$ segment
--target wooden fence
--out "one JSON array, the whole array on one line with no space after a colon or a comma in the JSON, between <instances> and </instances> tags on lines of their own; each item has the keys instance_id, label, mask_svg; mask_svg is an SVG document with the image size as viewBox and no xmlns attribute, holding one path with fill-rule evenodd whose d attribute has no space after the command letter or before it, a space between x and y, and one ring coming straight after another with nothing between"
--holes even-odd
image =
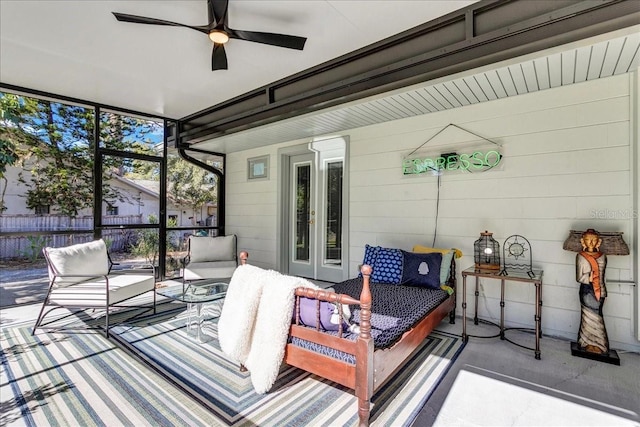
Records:
<instances>
[{"instance_id":1,"label":"wooden fence","mask_svg":"<svg viewBox=\"0 0 640 427\"><path fill-rule=\"evenodd\" d=\"M37 216L33 215L0 215L0 260L23 258L29 258L39 254L43 246L58 247L87 242L93 240L93 216L83 216L72 218L66 216L54 215ZM136 239L136 230L114 230L103 230L102 236L110 245L110 251L115 252L125 251ZM103 224L107 225L120 224L142 224L142 215L103 217ZM52 235L30 234L32 232L63 231L67 230L80 231L86 230L86 233L75 234L56 234ZM11 236L2 235L2 232L12 232ZM16 231L24 234L16 235Z\"/></svg>"}]
</instances>

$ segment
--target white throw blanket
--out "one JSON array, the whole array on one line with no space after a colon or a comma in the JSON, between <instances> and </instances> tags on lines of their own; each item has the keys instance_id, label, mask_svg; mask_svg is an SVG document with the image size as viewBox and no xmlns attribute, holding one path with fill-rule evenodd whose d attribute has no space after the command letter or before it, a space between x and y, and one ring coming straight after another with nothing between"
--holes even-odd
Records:
<instances>
[{"instance_id":1,"label":"white throw blanket","mask_svg":"<svg viewBox=\"0 0 640 427\"><path fill-rule=\"evenodd\" d=\"M301 287L319 288L305 279L284 275L272 270L266 270L250 265L244 265L237 268L231 279L218 324L218 332L221 349L229 357L242 364L250 371L252 383L257 393L264 394L271 388L277 377L283 358L295 301L295 288Z\"/></svg>"}]
</instances>

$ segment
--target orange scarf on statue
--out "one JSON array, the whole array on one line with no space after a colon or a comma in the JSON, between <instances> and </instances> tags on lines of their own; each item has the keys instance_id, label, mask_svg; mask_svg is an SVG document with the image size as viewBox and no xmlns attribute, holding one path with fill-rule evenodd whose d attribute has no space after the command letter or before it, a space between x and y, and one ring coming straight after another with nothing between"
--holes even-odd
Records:
<instances>
[{"instance_id":1,"label":"orange scarf on statue","mask_svg":"<svg viewBox=\"0 0 640 427\"><path fill-rule=\"evenodd\" d=\"M598 264L596 260L603 254L600 252L590 252L582 251L581 254L589 263L591 267L592 273L592 279L591 279L594 292L597 301L599 301L601 296L601 292L600 269Z\"/></svg>"}]
</instances>

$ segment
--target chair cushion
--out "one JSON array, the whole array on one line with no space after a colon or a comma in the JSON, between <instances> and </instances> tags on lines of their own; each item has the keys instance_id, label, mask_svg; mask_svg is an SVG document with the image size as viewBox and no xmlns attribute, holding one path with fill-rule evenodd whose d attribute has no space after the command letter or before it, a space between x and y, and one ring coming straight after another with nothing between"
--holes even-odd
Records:
<instances>
[{"instance_id":1,"label":"chair cushion","mask_svg":"<svg viewBox=\"0 0 640 427\"><path fill-rule=\"evenodd\" d=\"M72 307L104 307L106 303L106 284L104 278L99 278L78 283L73 286L62 287L52 290L49 303L51 304ZM155 289L155 281L153 273L147 274L135 273L112 274L108 276L109 280L109 304L112 305L133 297Z\"/></svg>"},{"instance_id":2,"label":"chair cushion","mask_svg":"<svg viewBox=\"0 0 640 427\"><path fill-rule=\"evenodd\" d=\"M87 280L89 277L73 277L74 274L99 276L108 274L109 270L109 262L105 242L101 239L95 241L58 248L54 248L48 247L44 249L47 255L49 264L49 278L53 281L54 274L68 276L63 278L57 277L55 282L57 286L66 286L83 281Z\"/></svg>"},{"instance_id":3,"label":"chair cushion","mask_svg":"<svg viewBox=\"0 0 640 427\"><path fill-rule=\"evenodd\" d=\"M183 280L194 280L224 278L228 278L232 277L237 265L236 261L218 261L214 262L191 262L183 269Z\"/></svg>"},{"instance_id":4,"label":"chair cushion","mask_svg":"<svg viewBox=\"0 0 640 427\"><path fill-rule=\"evenodd\" d=\"M109 300L110 304L117 303L127 299L155 289L155 279L153 273L149 272L150 274L136 273L111 274L108 276L109 280Z\"/></svg>"},{"instance_id":5,"label":"chair cushion","mask_svg":"<svg viewBox=\"0 0 640 427\"><path fill-rule=\"evenodd\" d=\"M219 236L215 237L203 236L190 236L189 241L189 254L191 263L195 263L217 261L227 261L236 260L236 235L229 235L227 236Z\"/></svg>"}]
</instances>

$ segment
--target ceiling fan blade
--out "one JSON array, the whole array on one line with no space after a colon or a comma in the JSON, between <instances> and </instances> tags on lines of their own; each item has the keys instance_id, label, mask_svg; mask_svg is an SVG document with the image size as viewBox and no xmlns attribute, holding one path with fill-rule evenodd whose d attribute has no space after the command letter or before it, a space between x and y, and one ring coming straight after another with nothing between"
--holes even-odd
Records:
<instances>
[{"instance_id":1,"label":"ceiling fan blade","mask_svg":"<svg viewBox=\"0 0 640 427\"><path fill-rule=\"evenodd\" d=\"M209 25L213 27L214 26L227 25L228 0L207 0L208 11L209 21Z\"/></svg>"},{"instance_id":2,"label":"ceiling fan blade","mask_svg":"<svg viewBox=\"0 0 640 427\"><path fill-rule=\"evenodd\" d=\"M207 0L207 8L209 21L207 25L195 26L154 18L115 12L111 12L118 21L141 24L181 27L192 29L208 35L214 43L212 54L212 70L225 70L229 68L224 44L218 42L226 43L225 34L230 38L243 40L292 49L303 50L307 37L302 37L282 34L252 31L234 30L228 27L228 12L229 0Z\"/></svg>"},{"instance_id":3,"label":"ceiling fan blade","mask_svg":"<svg viewBox=\"0 0 640 427\"><path fill-rule=\"evenodd\" d=\"M124 14L116 12L112 12L118 21L124 22L155 25L173 26L189 28L203 33L208 34L208 30L207 26L193 26L159 19L139 16L135 15Z\"/></svg>"},{"instance_id":4,"label":"ceiling fan blade","mask_svg":"<svg viewBox=\"0 0 640 427\"><path fill-rule=\"evenodd\" d=\"M236 30L229 29L229 34L230 38L238 39L292 49L302 50L307 39L303 37L272 33L250 31Z\"/></svg>"},{"instance_id":5,"label":"ceiling fan blade","mask_svg":"<svg viewBox=\"0 0 640 427\"><path fill-rule=\"evenodd\" d=\"M212 71L221 69L225 70L228 69L227 56L223 44L214 44L212 55Z\"/></svg>"}]
</instances>

